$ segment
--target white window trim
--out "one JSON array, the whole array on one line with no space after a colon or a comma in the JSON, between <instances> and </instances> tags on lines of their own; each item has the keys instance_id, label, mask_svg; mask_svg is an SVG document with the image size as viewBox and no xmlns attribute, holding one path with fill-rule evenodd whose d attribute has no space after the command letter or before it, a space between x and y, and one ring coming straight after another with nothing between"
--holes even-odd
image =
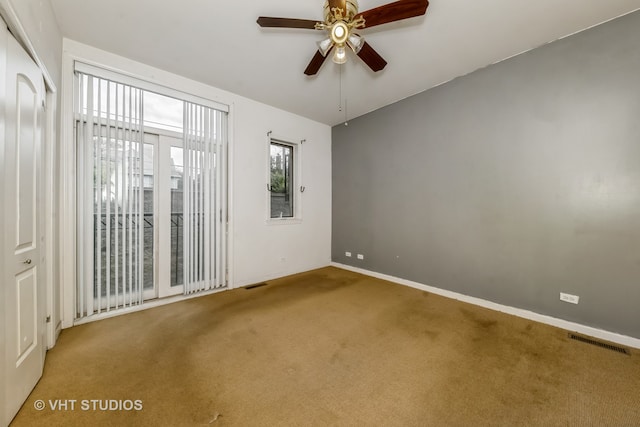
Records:
<instances>
[{"instance_id":1,"label":"white window trim","mask_svg":"<svg viewBox=\"0 0 640 427\"><path fill-rule=\"evenodd\" d=\"M266 179L267 189L271 181L271 161L270 148L272 143L288 145L293 147L294 167L293 175L294 177L294 187L291 192L294 198L294 216L285 218L271 218L271 193L266 190L266 221L267 225L289 225L300 224L303 222L302 197L304 185L302 181L302 177L303 141L277 135L270 132L267 134L266 155Z\"/></svg>"}]
</instances>

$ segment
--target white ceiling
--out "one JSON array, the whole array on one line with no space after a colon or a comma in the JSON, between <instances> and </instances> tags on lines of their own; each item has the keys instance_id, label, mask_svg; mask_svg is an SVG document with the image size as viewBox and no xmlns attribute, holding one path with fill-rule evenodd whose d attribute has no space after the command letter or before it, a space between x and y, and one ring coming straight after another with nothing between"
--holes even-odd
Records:
<instances>
[{"instance_id":1,"label":"white ceiling","mask_svg":"<svg viewBox=\"0 0 640 427\"><path fill-rule=\"evenodd\" d=\"M345 120L345 111L339 111L340 67L328 59L315 77L307 77L302 73L316 50L315 42L323 38L323 33L313 30L261 28L255 22L258 15L321 20L323 0L252 0L241 2L210 0L50 0L64 36L306 117L332 126ZM348 118L353 118L495 62L640 8L640 0L431 0L427 15L359 31L388 62L387 68L375 74L353 54L342 68L342 94L346 101ZM386 4L391 0L360 0L360 11Z\"/></svg>"}]
</instances>

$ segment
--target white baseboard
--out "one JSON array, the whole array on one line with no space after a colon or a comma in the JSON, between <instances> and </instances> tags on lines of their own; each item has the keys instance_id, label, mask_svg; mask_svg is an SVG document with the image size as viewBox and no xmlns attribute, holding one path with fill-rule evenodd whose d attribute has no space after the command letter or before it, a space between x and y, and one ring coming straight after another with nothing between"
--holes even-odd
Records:
<instances>
[{"instance_id":1,"label":"white baseboard","mask_svg":"<svg viewBox=\"0 0 640 427\"><path fill-rule=\"evenodd\" d=\"M544 315L527 310L508 306L451 291L445 290L404 279L343 264L332 262L332 266L365 275L403 285L482 307L560 328L608 341L640 350L640 339L619 334L612 332L599 329L573 322Z\"/></svg>"},{"instance_id":2,"label":"white baseboard","mask_svg":"<svg viewBox=\"0 0 640 427\"><path fill-rule=\"evenodd\" d=\"M326 267L331 265L330 261L325 261L325 262L293 267L268 274L262 274L258 276L253 276L245 278L237 279L229 289L235 289L263 282L274 280L292 275L306 272Z\"/></svg>"},{"instance_id":3,"label":"white baseboard","mask_svg":"<svg viewBox=\"0 0 640 427\"><path fill-rule=\"evenodd\" d=\"M141 311L169 304L216 293L240 288L249 285L267 281L291 275L326 267L331 264L326 264L310 266L300 269L293 269L244 281L225 287L200 292L186 296L182 294L168 297L155 299L147 301L140 305L110 311L92 315L81 319L74 320L72 325L63 328L66 328L118 316L125 314Z\"/></svg>"}]
</instances>

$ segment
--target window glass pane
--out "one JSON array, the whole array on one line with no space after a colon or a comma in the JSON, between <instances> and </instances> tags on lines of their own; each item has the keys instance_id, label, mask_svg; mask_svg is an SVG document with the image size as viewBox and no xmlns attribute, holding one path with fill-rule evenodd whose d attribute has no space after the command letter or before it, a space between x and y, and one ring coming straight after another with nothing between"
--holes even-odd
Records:
<instances>
[{"instance_id":1,"label":"window glass pane","mask_svg":"<svg viewBox=\"0 0 640 427\"><path fill-rule=\"evenodd\" d=\"M137 116L131 112L131 106L127 100L132 96L132 91L136 91L137 89L103 79L93 78L89 80L86 76L81 76L81 83L83 96L81 100L81 111L85 114L91 113L95 116L103 119L129 121L134 125L138 124ZM144 91L144 126L182 133L183 129L183 101L170 97L147 91ZM93 98L89 98L89 84L91 84Z\"/></svg>"},{"instance_id":2,"label":"window glass pane","mask_svg":"<svg viewBox=\"0 0 640 427\"><path fill-rule=\"evenodd\" d=\"M183 223L183 175L184 171L183 166L183 149L180 147L171 147L170 187L171 195L171 277L170 286L177 286L183 284Z\"/></svg>"},{"instance_id":3,"label":"window glass pane","mask_svg":"<svg viewBox=\"0 0 640 427\"><path fill-rule=\"evenodd\" d=\"M132 285L139 270L137 259L137 240L138 221L137 216L140 200L140 182L142 179L143 204L143 289L153 289L154 261L153 257L154 229L153 207L154 203L153 144L144 144L143 173L141 177L139 163L140 155L137 143L109 137L109 145L105 136L99 138L99 163L94 166L94 238L100 249L98 253L94 253L94 295L106 296L108 288L111 295L125 295L132 291ZM94 136L94 141L98 143L98 138Z\"/></svg>"},{"instance_id":4,"label":"window glass pane","mask_svg":"<svg viewBox=\"0 0 640 427\"><path fill-rule=\"evenodd\" d=\"M144 126L149 127L182 133L183 129L183 101L173 98L151 92L144 92Z\"/></svg>"},{"instance_id":5,"label":"window glass pane","mask_svg":"<svg viewBox=\"0 0 640 427\"><path fill-rule=\"evenodd\" d=\"M292 189L294 185L293 180L293 146L276 143L271 143L270 150L270 176L271 218L280 218L293 217L293 196Z\"/></svg>"},{"instance_id":6,"label":"window glass pane","mask_svg":"<svg viewBox=\"0 0 640 427\"><path fill-rule=\"evenodd\" d=\"M144 268L143 276L144 284L144 289L154 289L154 279L153 275L154 267L154 175L154 148L152 144L144 144L143 178L143 196L144 204L143 217L144 223L143 240L144 254L143 258Z\"/></svg>"}]
</instances>

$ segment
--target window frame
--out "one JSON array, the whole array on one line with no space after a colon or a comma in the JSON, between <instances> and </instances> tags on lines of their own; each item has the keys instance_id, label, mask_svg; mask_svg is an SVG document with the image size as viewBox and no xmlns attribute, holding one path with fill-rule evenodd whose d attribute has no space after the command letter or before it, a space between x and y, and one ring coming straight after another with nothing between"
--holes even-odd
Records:
<instances>
[{"instance_id":1,"label":"window frame","mask_svg":"<svg viewBox=\"0 0 640 427\"><path fill-rule=\"evenodd\" d=\"M302 222L302 194L304 190L304 186L302 183L302 141L296 142L291 138L276 136L270 133L267 138L266 151L266 219L267 224L272 225L298 224ZM291 147L292 151L293 162L291 166L293 170L292 174L293 184L291 187L291 195L293 198L293 212L291 217L271 217L271 147L273 144L282 146Z\"/></svg>"}]
</instances>

